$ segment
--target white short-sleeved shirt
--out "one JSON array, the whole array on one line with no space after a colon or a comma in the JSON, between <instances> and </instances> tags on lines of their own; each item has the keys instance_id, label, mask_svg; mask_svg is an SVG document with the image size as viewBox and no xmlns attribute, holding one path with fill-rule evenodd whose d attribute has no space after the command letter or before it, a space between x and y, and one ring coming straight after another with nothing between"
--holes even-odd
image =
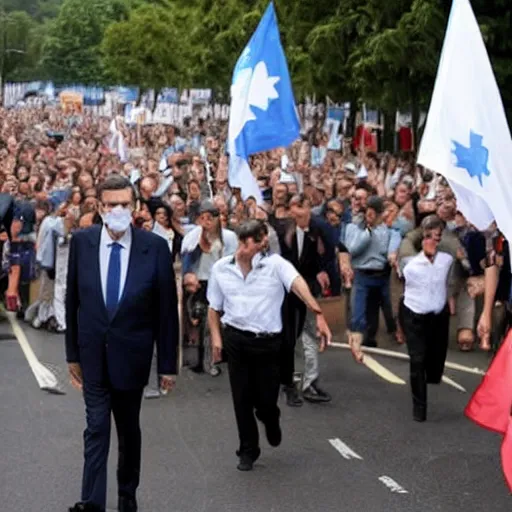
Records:
<instances>
[{"instance_id":1,"label":"white short-sleeved shirt","mask_svg":"<svg viewBox=\"0 0 512 512\"><path fill-rule=\"evenodd\" d=\"M252 260L252 269L245 279L236 261L234 256L224 257L214 264L208 283L207 298L209 303L209 307L219 312L223 311L222 323L239 329L256 333L280 333L282 329L281 308L286 291L290 291L292 284L299 274L293 265L280 256L275 254L266 256L258 253Z\"/></svg>"},{"instance_id":2,"label":"white short-sleeved shirt","mask_svg":"<svg viewBox=\"0 0 512 512\"><path fill-rule=\"evenodd\" d=\"M403 273L405 281L404 296L404 303L407 308L417 314L439 313L445 308L447 301L449 276L454 260L450 254L438 251L432 263L422 252L411 259L405 266Z\"/></svg>"}]
</instances>

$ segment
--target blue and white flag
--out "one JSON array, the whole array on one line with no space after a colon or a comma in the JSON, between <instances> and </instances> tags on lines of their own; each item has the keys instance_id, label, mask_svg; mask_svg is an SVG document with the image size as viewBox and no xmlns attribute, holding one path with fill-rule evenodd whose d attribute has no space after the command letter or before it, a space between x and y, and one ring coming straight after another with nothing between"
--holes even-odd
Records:
<instances>
[{"instance_id":1,"label":"blue and white flag","mask_svg":"<svg viewBox=\"0 0 512 512\"><path fill-rule=\"evenodd\" d=\"M512 141L498 87L477 21L468 0L453 0L452 6L433 95L418 158L419 163L441 174L447 179L457 198L458 207L470 222L480 229L486 229L494 218L507 240L512 241Z\"/></svg>"},{"instance_id":2,"label":"blue and white flag","mask_svg":"<svg viewBox=\"0 0 512 512\"><path fill-rule=\"evenodd\" d=\"M244 199L253 195L258 202L262 202L262 195L255 178L252 174L248 162L249 155L289 145L299 137L300 129L290 77L284 52L280 40L278 25L272 1L267 8L256 30L239 58L234 70L231 89L231 102L228 139L228 151L230 155L229 172L229 182L232 187L240 188Z\"/></svg>"}]
</instances>

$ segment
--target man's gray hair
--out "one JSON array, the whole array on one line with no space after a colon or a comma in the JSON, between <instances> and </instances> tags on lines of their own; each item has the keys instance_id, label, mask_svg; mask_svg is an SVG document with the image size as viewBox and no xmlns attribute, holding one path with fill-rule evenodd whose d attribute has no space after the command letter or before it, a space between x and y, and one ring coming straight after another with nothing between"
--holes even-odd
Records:
<instances>
[{"instance_id":1,"label":"man's gray hair","mask_svg":"<svg viewBox=\"0 0 512 512\"><path fill-rule=\"evenodd\" d=\"M421 223L421 228L423 232L435 230L439 229L443 231L445 227L445 223L438 216L433 214L425 217Z\"/></svg>"},{"instance_id":2,"label":"man's gray hair","mask_svg":"<svg viewBox=\"0 0 512 512\"><path fill-rule=\"evenodd\" d=\"M132 192L132 198L134 202L136 198L136 192L131 182L126 178L116 173L112 173L106 177L106 178L102 183L98 185L97 190L97 195L101 202L103 192L108 191L130 189Z\"/></svg>"}]
</instances>

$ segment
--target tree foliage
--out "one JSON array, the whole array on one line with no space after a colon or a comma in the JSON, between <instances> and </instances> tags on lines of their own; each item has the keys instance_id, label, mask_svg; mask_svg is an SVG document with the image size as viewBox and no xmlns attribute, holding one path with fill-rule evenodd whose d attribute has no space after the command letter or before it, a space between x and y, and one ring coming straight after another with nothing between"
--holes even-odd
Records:
<instances>
[{"instance_id":1,"label":"tree foliage","mask_svg":"<svg viewBox=\"0 0 512 512\"><path fill-rule=\"evenodd\" d=\"M50 78L57 82L108 83L128 83L145 87L179 86L207 87L228 95L234 65L268 4L268 0L4 0L4 7L9 16L26 15L19 19L20 35L10 34L9 39L29 50L17 64L8 55L4 62L10 77ZM451 2L445 0L275 0L281 34L297 99L314 92L319 98L327 95L336 101L363 102L391 114L397 109L411 109L416 120L419 110L428 108ZM512 3L508 0L472 0L508 113L512 115Z\"/></svg>"},{"instance_id":2,"label":"tree foliage","mask_svg":"<svg viewBox=\"0 0 512 512\"><path fill-rule=\"evenodd\" d=\"M105 31L110 24L128 15L126 4L120 0L64 0L58 16L50 28L49 33L43 48L42 64L48 75L55 83L69 83L96 84L105 82L105 75L100 52L100 47Z\"/></svg>"},{"instance_id":3,"label":"tree foliage","mask_svg":"<svg viewBox=\"0 0 512 512\"><path fill-rule=\"evenodd\" d=\"M113 83L137 85L144 89L152 88L158 90L171 85L178 86L189 85L187 62L185 55L187 49L181 46L186 25L183 14L172 6L164 6L156 4L144 4L133 10L128 19L111 24L106 31L101 48L103 56L103 63L108 79Z\"/></svg>"}]
</instances>

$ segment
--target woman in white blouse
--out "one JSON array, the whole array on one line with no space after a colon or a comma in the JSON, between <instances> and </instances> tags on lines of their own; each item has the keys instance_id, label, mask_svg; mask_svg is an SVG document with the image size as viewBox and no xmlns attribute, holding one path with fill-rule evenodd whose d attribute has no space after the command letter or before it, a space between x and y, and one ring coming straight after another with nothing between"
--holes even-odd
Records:
<instances>
[{"instance_id":1,"label":"woman in white blouse","mask_svg":"<svg viewBox=\"0 0 512 512\"><path fill-rule=\"evenodd\" d=\"M454 260L451 255L437 250L445 225L439 217L432 215L423 220L421 225L423 232L422 251L414 257L404 258L401 262L402 271L405 282L405 291L400 307L400 320L405 336L410 359L410 379L413 402L413 417L415 421L424 422L427 416L427 384L439 384L443 375L448 345L450 316L448 302L452 268Z\"/></svg>"}]
</instances>

